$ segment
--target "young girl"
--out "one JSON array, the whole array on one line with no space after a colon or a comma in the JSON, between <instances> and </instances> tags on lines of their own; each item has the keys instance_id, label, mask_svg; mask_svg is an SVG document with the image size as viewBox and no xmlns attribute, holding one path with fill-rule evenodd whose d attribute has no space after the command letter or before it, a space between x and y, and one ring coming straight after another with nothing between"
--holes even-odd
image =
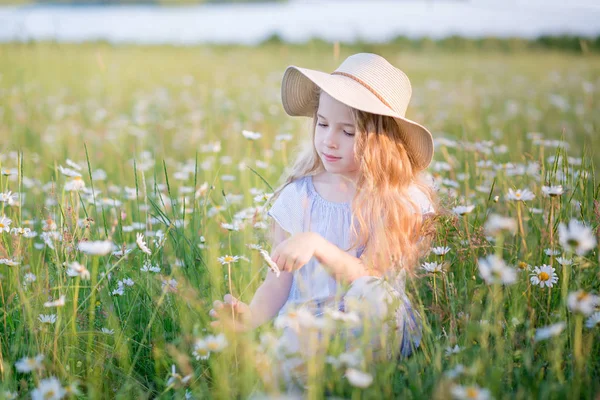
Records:
<instances>
[{"instance_id":1,"label":"young girl","mask_svg":"<svg viewBox=\"0 0 600 400\"><path fill-rule=\"evenodd\" d=\"M286 68L282 83L282 103L288 115L313 117L311 141L297 159L284 184L276 190L268 214L272 219L272 259L282 272L279 277L270 270L248 306L227 293L223 302L217 300L209 314L218 320L211 322L212 326L226 325L240 331L252 329L300 305L309 306L316 316L321 315L324 305L334 302L339 310L347 311L350 296L367 304L374 316L383 320L391 295L402 301L396 311L397 332L400 336L401 354L407 356L419 343L418 315L412 310L404 293L404 274L415 268L424 248L428 246L424 229L426 217L433 214L436 201L430 187L421 180L419 173L429 165L433 154L433 138L426 128L404 117L412 92L408 77L382 57L374 54L361 53L350 56L331 74L293 66Z\"/></svg>"}]
</instances>

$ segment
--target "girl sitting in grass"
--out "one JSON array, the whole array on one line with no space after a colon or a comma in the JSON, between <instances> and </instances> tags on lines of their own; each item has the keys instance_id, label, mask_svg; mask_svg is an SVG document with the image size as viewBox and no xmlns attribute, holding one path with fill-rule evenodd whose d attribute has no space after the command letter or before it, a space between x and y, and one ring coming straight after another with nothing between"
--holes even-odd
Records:
<instances>
[{"instance_id":1,"label":"girl sitting in grass","mask_svg":"<svg viewBox=\"0 0 600 400\"><path fill-rule=\"evenodd\" d=\"M253 329L277 316L283 316L301 306L310 310L315 317L321 316L328 305L345 312L357 310L359 305L366 306L365 316L379 328L384 328L388 309L394 311L397 349L402 356L408 356L420 342L420 317L412 308L404 292L406 272L413 270L429 242L425 230L426 223L434 213L435 195L419 174L430 164L433 153L432 135L426 128L406 118L405 114L411 95L411 87L408 77L382 57L374 54L361 53L350 56L332 74L293 66L286 68L282 83L282 103L288 115L313 117L311 140L297 159L283 185L275 191L268 214L272 219L271 239L272 245L271 258L281 272L270 270L249 305L227 294L222 302L216 300L210 314L216 320L211 323L214 327L225 325L239 331ZM300 351L308 348L296 329L284 329L289 346Z\"/></svg>"}]
</instances>

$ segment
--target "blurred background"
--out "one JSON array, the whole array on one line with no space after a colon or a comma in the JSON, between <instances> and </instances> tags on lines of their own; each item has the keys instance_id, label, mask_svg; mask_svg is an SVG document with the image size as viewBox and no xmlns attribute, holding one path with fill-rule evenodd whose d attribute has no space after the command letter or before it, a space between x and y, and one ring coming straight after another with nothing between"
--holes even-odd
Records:
<instances>
[{"instance_id":1,"label":"blurred background","mask_svg":"<svg viewBox=\"0 0 600 400\"><path fill-rule=\"evenodd\" d=\"M428 40L442 41L440 47L467 46L461 38L469 38L481 46L494 46L492 38L500 38L510 42L508 46L523 46L525 38L540 46L569 48L576 50L597 50L600 46L600 2L591 0L564 1L558 0L507 0L441 1L435 0L365 1L339 0L312 1L308 0L270 1L238 0L92 0L88 1L60 0L0 0L0 41L52 40L70 42L96 40L113 42L168 44L227 43L257 44L267 40L281 40L298 43L317 38L330 41L354 42L358 41L379 43L406 40L416 47L429 46Z\"/></svg>"}]
</instances>

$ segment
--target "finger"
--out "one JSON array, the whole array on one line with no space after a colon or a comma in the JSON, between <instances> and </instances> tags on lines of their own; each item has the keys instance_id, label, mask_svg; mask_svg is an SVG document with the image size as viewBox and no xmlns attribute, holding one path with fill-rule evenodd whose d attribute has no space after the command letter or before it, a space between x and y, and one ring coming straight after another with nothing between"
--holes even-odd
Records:
<instances>
[{"instance_id":1,"label":"finger","mask_svg":"<svg viewBox=\"0 0 600 400\"><path fill-rule=\"evenodd\" d=\"M232 295L228 293L224 297L224 301L226 304L235 305L236 302L237 304L237 299L232 296Z\"/></svg>"},{"instance_id":2,"label":"finger","mask_svg":"<svg viewBox=\"0 0 600 400\"><path fill-rule=\"evenodd\" d=\"M209 316L214 318L218 318L218 316L217 312L213 309L212 308L209 312Z\"/></svg>"},{"instance_id":3,"label":"finger","mask_svg":"<svg viewBox=\"0 0 600 400\"><path fill-rule=\"evenodd\" d=\"M215 310L219 310L223 308L224 306L222 302L218 300L216 300L213 302L213 306Z\"/></svg>"},{"instance_id":4,"label":"finger","mask_svg":"<svg viewBox=\"0 0 600 400\"><path fill-rule=\"evenodd\" d=\"M288 257L286 260L285 265L285 270L291 272L295 271L293 270L295 262L296 264L296 259L292 257Z\"/></svg>"},{"instance_id":5,"label":"finger","mask_svg":"<svg viewBox=\"0 0 600 400\"><path fill-rule=\"evenodd\" d=\"M221 325L222 324L218 321L214 321L210 322L211 327L216 328L220 327Z\"/></svg>"}]
</instances>

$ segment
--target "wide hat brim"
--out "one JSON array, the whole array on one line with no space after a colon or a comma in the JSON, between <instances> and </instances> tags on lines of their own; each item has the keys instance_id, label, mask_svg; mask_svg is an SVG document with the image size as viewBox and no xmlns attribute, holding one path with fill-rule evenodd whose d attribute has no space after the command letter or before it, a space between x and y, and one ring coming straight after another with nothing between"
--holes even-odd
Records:
<instances>
[{"instance_id":1,"label":"wide hat brim","mask_svg":"<svg viewBox=\"0 0 600 400\"><path fill-rule=\"evenodd\" d=\"M402 137L414 166L418 170L422 170L428 167L432 160L434 149L432 134L423 126L405 117L392 109L382 102L380 98L360 83L353 79L342 75L329 74L324 72L293 66L286 68L282 81L281 93L283 106L287 114L291 116L301 116L312 117L315 112L318 100L317 95L318 87L338 101L350 107L370 113L393 117L399 126Z\"/></svg>"}]
</instances>

